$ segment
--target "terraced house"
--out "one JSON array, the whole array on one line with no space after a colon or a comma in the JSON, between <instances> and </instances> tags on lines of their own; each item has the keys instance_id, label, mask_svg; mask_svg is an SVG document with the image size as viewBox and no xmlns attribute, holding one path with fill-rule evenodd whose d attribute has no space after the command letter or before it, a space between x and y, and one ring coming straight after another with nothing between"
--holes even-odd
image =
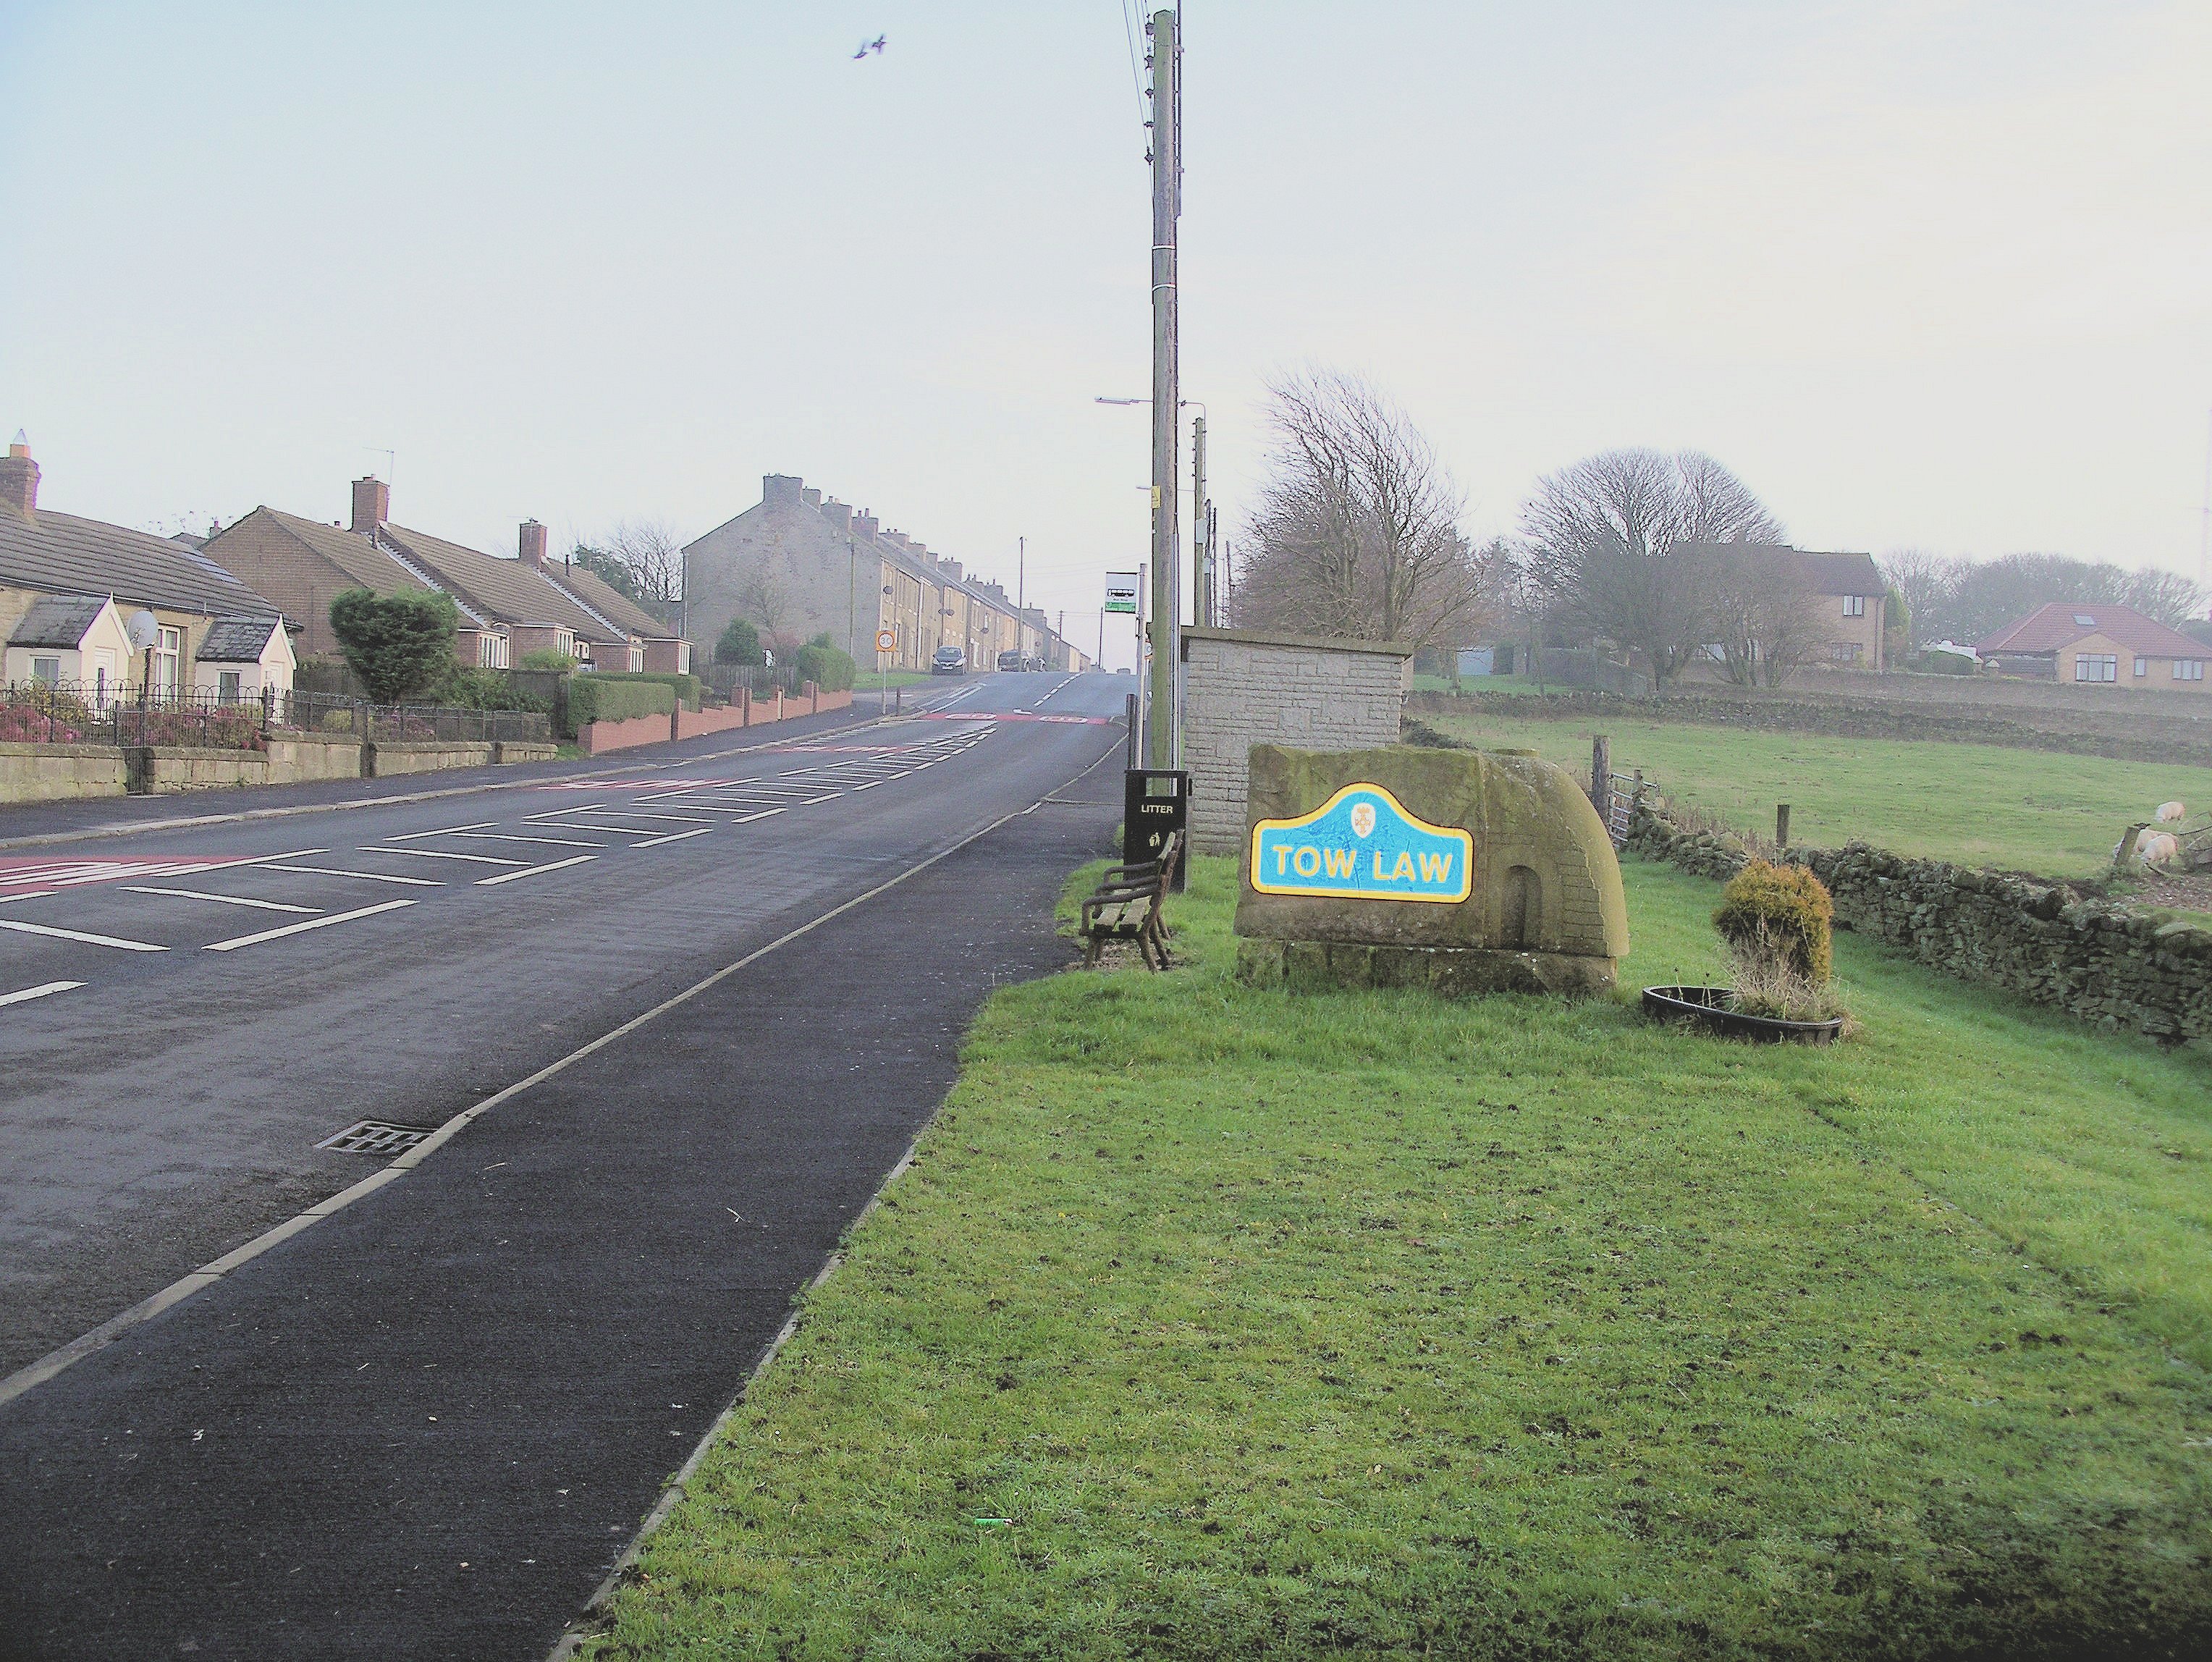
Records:
<instances>
[{"instance_id":1,"label":"terraced house","mask_svg":"<svg viewBox=\"0 0 2212 1662\"><path fill-rule=\"evenodd\" d=\"M408 589L441 592L452 596L460 617L455 654L465 666L510 668L528 651L550 647L606 670L688 670L690 649L680 635L588 573L548 561L544 527L532 519L520 526L515 557L498 557L391 521L389 484L371 476L353 482L351 525L326 524L262 505L209 540L204 555L265 594L302 628L301 651L316 655L335 655L338 644L328 622L331 600L348 588L367 588L382 597Z\"/></svg>"},{"instance_id":2,"label":"terraced house","mask_svg":"<svg viewBox=\"0 0 2212 1662\"><path fill-rule=\"evenodd\" d=\"M101 705L116 688L147 686L162 698L198 689L235 697L289 688L294 659L277 605L187 544L130 528L54 511L39 505L40 472L21 432L0 461L0 641L4 641L6 679L59 685ZM141 610L152 612L155 628L151 648L140 651L128 638L125 619ZM254 646L250 663L239 655L249 642Z\"/></svg>"},{"instance_id":3,"label":"terraced house","mask_svg":"<svg viewBox=\"0 0 2212 1662\"><path fill-rule=\"evenodd\" d=\"M825 632L866 668L873 663L873 642L878 629L893 630L898 642L890 667L925 670L940 645L960 646L971 667L993 668L1001 653L1015 651L1054 670L1088 668L1091 660L1059 636L1038 608L1023 610L1000 583L969 576L960 562L930 551L926 545L791 476L767 475L760 502L684 546L685 630L704 660L733 618L744 618L767 636L793 643Z\"/></svg>"}]
</instances>

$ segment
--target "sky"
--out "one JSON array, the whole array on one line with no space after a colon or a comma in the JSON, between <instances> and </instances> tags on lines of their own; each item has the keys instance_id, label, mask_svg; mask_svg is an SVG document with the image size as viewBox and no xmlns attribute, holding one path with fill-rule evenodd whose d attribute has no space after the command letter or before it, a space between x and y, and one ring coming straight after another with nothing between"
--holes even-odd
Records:
<instances>
[{"instance_id":1,"label":"sky","mask_svg":"<svg viewBox=\"0 0 2212 1662\"><path fill-rule=\"evenodd\" d=\"M27 429L49 508L164 530L270 506L336 520L359 473L389 474L395 521L503 554L526 516L564 542L649 517L692 538L752 505L763 472L791 472L1009 585L1095 640L1102 573L1135 566L1147 542L1148 414L1093 401L1148 390L1150 192L1130 18L1118 0L564 5L0 3L0 435ZM1629 444L1706 450L1758 490L1801 547L1992 556L2030 549L2201 574L2212 420L2212 7L2160 0L1487 4L1196 1L1186 14L1182 388L1207 410L1213 496L1231 538L1265 476L1267 382L1313 367L1362 374L1403 405L1453 471L1472 536L1510 531L1535 479L1591 452Z\"/></svg>"}]
</instances>

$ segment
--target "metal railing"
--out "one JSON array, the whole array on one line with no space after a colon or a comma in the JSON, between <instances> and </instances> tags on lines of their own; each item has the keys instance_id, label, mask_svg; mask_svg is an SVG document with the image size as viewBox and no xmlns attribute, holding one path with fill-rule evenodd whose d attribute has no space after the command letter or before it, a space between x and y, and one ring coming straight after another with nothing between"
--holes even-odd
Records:
<instances>
[{"instance_id":1,"label":"metal railing","mask_svg":"<svg viewBox=\"0 0 2212 1662\"><path fill-rule=\"evenodd\" d=\"M550 742L550 717L543 712L479 709L425 704L380 705L342 695L272 689L242 696L210 688L162 689L112 683L35 680L0 684L0 741L135 746L146 745L261 750L271 735L305 732L352 735L385 742Z\"/></svg>"}]
</instances>

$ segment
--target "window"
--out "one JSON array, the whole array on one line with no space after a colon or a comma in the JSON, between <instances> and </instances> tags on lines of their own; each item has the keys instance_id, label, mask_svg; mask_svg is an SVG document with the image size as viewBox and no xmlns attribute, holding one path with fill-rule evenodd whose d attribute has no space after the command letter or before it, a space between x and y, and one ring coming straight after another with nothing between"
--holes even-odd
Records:
<instances>
[{"instance_id":1,"label":"window","mask_svg":"<svg viewBox=\"0 0 2212 1662\"><path fill-rule=\"evenodd\" d=\"M477 636L477 660L479 667L496 669L508 667L508 641L507 636L493 631L484 631Z\"/></svg>"},{"instance_id":2,"label":"window","mask_svg":"<svg viewBox=\"0 0 2212 1662\"><path fill-rule=\"evenodd\" d=\"M1843 598L1843 616L1852 618L1864 617L1866 612L1866 597L1863 595L1847 595Z\"/></svg>"},{"instance_id":3,"label":"window","mask_svg":"<svg viewBox=\"0 0 2212 1662\"><path fill-rule=\"evenodd\" d=\"M2175 660L2172 666L2173 679L2177 680L2202 681L2205 675L2205 661L2201 660Z\"/></svg>"},{"instance_id":4,"label":"window","mask_svg":"<svg viewBox=\"0 0 2212 1662\"><path fill-rule=\"evenodd\" d=\"M2076 654L2075 659L2075 679L2078 682L2115 682L2117 679L2118 659L2116 654Z\"/></svg>"},{"instance_id":5,"label":"window","mask_svg":"<svg viewBox=\"0 0 2212 1662\"><path fill-rule=\"evenodd\" d=\"M182 636L180 629L164 627L160 629L155 653L155 693L171 697L178 690L181 654Z\"/></svg>"},{"instance_id":6,"label":"window","mask_svg":"<svg viewBox=\"0 0 2212 1662\"><path fill-rule=\"evenodd\" d=\"M225 705L234 705L240 702L241 683L241 673L234 670L218 672L218 702Z\"/></svg>"},{"instance_id":7,"label":"window","mask_svg":"<svg viewBox=\"0 0 2212 1662\"><path fill-rule=\"evenodd\" d=\"M2134 659L2133 675L2138 679L2147 677L2148 673L2149 659L2137 654Z\"/></svg>"},{"instance_id":8,"label":"window","mask_svg":"<svg viewBox=\"0 0 2212 1662\"><path fill-rule=\"evenodd\" d=\"M32 661L32 674L33 681L51 685L58 684L60 679L60 660L57 657L33 657Z\"/></svg>"},{"instance_id":9,"label":"window","mask_svg":"<svg viewBox=\"0 0 2212 1662\"><path fill-rule=\"evenodd\" d=\"M2094 628L2098 626L2096 618L2092 616L2078 613L2075 613L2072 618L2074 624L2077 626L2084 628Z\"/></svg>"}]
</instances>

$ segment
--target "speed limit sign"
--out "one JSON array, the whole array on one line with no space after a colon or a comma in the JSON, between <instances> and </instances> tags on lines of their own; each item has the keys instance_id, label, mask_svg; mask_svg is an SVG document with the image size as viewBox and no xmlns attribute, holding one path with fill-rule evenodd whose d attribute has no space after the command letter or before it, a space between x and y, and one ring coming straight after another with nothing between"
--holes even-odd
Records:
<instances>
[{"instance_id":1,"label":"speed limit sign","mask_svg":"<svg viewBox=\"0 0 2212 1662\"><path fill-rule=\"evenodd\" d=\"M897 648L897 636L894 629L884 628L877 632L875 644L877 652L888 654L896 652Z\"/></svg>"}]
</instances>

